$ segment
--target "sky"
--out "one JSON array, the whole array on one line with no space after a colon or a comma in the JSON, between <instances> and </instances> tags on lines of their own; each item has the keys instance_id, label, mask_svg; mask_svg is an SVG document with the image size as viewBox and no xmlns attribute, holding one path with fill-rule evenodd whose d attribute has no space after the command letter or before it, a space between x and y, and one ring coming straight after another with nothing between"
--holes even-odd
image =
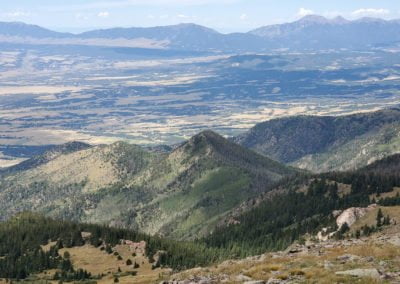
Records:
<instances>
[{"instance_id":1,"label":"sky","mask_svg":"<svg viewBox=\"0 0 400 284\"><path fill-rule=\"evenodd\" d=\"M378 17L387 19L400 18L400 0L394 0L112 0L24 0L0 0L0 21L19 21L43 26L52 29L60 31L79 32L97 28L120 27L142 27L168 25L182 23L195 23L209 27L225 33L232 32L244 32L261 26L289 22L310 14L316 14L328 17L343 16L349 19L354 19L362 17Z\"/></svg>"}]
</instances>

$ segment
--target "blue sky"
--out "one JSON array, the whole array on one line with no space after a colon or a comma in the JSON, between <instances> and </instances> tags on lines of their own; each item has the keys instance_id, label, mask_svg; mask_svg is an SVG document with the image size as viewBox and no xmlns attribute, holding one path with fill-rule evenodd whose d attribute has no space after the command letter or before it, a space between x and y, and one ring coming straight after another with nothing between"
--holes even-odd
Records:
<instances>
[{"instance_id":1,"label":"blue sky","mask_svg":"<svg viewBox=\"0 0 400 284\"><path fill-rule=\"evenodd\" d=\"M101 28L119 26L152 26L191 22L207 26L222 32L245 31L264 25L281 23L295 20L307 14L317 14L329 17L340 15L350 19L370 16L390 19L395 18L400 18L400 0L270 0L112 0L70 0L66 1L52 0L10 0L0 2L0 21L21 21L36 24L58 30L77 32L94 28Z\"/></svg>"}]
</instances>

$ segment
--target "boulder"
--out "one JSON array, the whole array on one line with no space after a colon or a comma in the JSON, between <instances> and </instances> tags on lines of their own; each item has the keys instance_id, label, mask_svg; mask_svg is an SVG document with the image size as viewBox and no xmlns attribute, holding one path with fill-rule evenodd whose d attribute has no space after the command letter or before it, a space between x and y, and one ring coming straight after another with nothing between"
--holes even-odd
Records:
<instances>
[{"instance_id":1,"label":"boulder","mask_svg":"<svg viewBox=\"0 0 400 284\"><path fill-rule=\"evenodd\" d=\"M380 279L381 275L377 269L373 268L374 269L355 269L351 270L343 271L336 272L337 275L347 275L357 277L368 277L376 279Z\"/></svg>"},{"instance_id":2,"label":"boulder","mask_svg":"<svg viewBox=\"0 0 400 284\"><path fill-rule=\"evenodd\" d=\"M241 274L240 274L236 276L236 280L239 282L246 282L246 281L248 282L253 280L253 279L245 275Z\"/></svg>"},{"instance_id":3,"label":"boulder","mask_svg":"<svg viewBox=\"0 0 400 284\"><path fill-rule=\"evenodd\" d=\"M344 255L338 256L336 259L341 262L343 263L348 262L353 262L359 260L360 258L359 256L350 254L346 254Z\"/></svg>"}]
</instances>

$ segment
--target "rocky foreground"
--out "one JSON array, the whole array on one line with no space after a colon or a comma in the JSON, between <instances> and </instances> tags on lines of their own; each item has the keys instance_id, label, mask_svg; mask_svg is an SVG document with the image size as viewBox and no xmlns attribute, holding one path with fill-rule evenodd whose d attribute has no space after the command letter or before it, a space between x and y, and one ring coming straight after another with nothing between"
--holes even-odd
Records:
<instances>
[{"instance_id":1,"label":"rocky foreground","mask_svg":"<svg viewBox=\"0 0 400 284\"><path fill-rule=\"evenodd\" d=\"M368 238L340 240L330 240L323 242L314 242L308 241L304 244L294 244L285 251L265 254L241 260L230 260L213 267L205 268L197 268L174 275L169 281L161 282L166 284L215 283L245 283L249 284L268 283L375 283L400 283L400 235L392 227L390 232L380 232Z\"/></svg>"}]
</instances>

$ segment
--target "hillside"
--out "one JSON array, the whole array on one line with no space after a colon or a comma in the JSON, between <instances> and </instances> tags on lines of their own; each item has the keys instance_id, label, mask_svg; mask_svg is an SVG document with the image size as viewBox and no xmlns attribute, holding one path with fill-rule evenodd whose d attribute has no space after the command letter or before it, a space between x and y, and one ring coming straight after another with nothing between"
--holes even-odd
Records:
<instances>
[{"instance_id":1,"label":"hillside","mask_svg":"<svg viewBox=\"0 0 400 284\"><path fill-rule=\"evenodd\" d=\"M395 175L399 173L400 171L400 154L396 154L387 157L381 160L379 160L359 170L362 172L368 172L366 173L373 172L382 172L382 173Z\"/></svg>"},{"instance_id":2,"label":"hillside","mask_svg":"<svg viewBox=\"0 0 400 284\"><path fill-rule=\"evenodd\" d=\"M294 178L281 179L275 187L270 185L271 191L249 195L248 199L230 183L241 181L243 172L250 177L259 177L254 184L268 183L267 175L272 181L274 175L286 175L294 171L228 141L216 133L205 131L195 136L169 154L158 157L143 151L137 146L119 143L101 148L111 158L116 169L131 169L125 172L126 182L131 184L131 188L119 189L108 188L105 195L97 195L99 203L92 202L106 215L113 215L118 205L121 214L127 214L122 208L129 203L134 204L133 187L144 184L153 190L154 201L151 214L138 210L135 218L159 219L169 225L168 236L190 238L190 232L201 238L193 241L177 241L150 236L137 231L55 220L31 213L19 214L0 224L0 277L15 279L41 280L93 280L108 284L117 277L122 283L151 283L176 279L195 283L228 281L232 283L250 281L261 283L284 280L289 283L301 281L317 281L351 283L356 276L362 281L376 281L382 279L397 281L400 276L398 268L399 232L399 174L389 171L398 165L396 156L387 158L359 171L313 175L299 174ZM237 214L228 216L230 221L204 233L203 238L199 233L213 216L221 216L245 203L248 207ZM124 163L109 152L113 149L122 149L132 157L143 156L134 163ZM230 168L239 170L227 180L217 175L208 176L207 171ZM188 224L187 220L201 213L207 218ZM175 213L189 211L185 218ZM87 199L87 195L77 195L77 199ZM172 226L174 220L185 226ZM118 201L114 206L112 200L115 196ZM213 197L219 197L215 207ZM258 191L254 185L248 189ZM142 209L149 205L142 202ZM232 202L241 199L241 204ZM82 152L77 151L66 156ZM159 186L168 183L166 187Z\"/></svg>"},{"instance_id":3,"label":"hillside","mask_svg":"<svg viewBox=\"0 0 400 284\"><path fill-rule=\"evenodd\" d=\"M235 138L234 141L240 144L281 162L288 163L294 166L316 172L326 172L334 170L351 170L368 165L374 161L399 152L400 148L399 138L400 120L400 109L388 109L375 112L336 117L332 116L298 116L272 120L258 124L247 132Z\"/></svg>"},{"instance_id":4,"label":"hillside","mask_svg":"<svg viewBox=\"0 0 400 284\"><path fill-rule=\"evenodd\" d=\"M138 229L151 234L160 234L181 239L185 239L206 234L213 229L220 219L241 202L270 189L274 183L296 171L235 144L210 131L205 131L195 136L168 154L162 153L148 152L140 147L123 143L116 143L109 146L98 146L63 154L31 168L6 175L0 180L0 209L7 214L2 215L3 220L23 210L42 212L50 216L79 221L101 223Z\"/></svg>"},{"instance_id":5,"label":"hillside","mask_svg":"<svg viewBox=\"0 0 400 284\"><path fill-rule=\"evenodd\" d=\"M60 145L50 146L45 150L43 154L37 155L14 166L8 167L9 168L0 169L0 174L4 175L9 174L15 172L22 171L34 168L47 163L62 155L65 155L73 152L82 150L90 148L90 145L80 142L72 142Z\"/></svg>"},{"instance_id":6,"label":"hillside","mask_svg":"<svg viewBox=\"0 0 400 284\"><path fill-rule=\"evenodd\" d=\"M29 212L25 212L17 215L5 222L0 222L0 283L8 283L9 279L16 280L24 280L24 283L40 283L49 281L95 283L112 283L117 279L122 283L152 283L169 275L172 270L177 271L194 267L198 265L206 265L224 257L224 252L207 248L201 244L173 241L150 236L130 230L113 228L97 225L71 222L53 219Z\"/></svg>"},{"instance_id":7,"label":"hillside","mask_svg":"<svg viewBox=\"0 0 400 284\"><path fill-rule=\"evenodd\" d=\"M21 22L0 22L0 35L5 36L22 37L39 38L56 38L71 37L73 34L61 33L57 32L35 25L26 24Z\"/></svg>"},{"instance_id":8,"label":"hillside","mask_svg":"<svg viewBox=\"0 0 400 284\"><path fill-rule=\"evenodd\" d=\"M93 38L118 39L122 38L127 39L149 39L157 41L162 44L165 48L179 50L206 51L220 51L245 50L249 51L260 50L265 47L265 43L263 39L251 34L240 33L232 34L222 34L212 29L194 24L181 24L177 25L145 28L116 28L91 31L77 35L80 38L90 39Z\"/></svg>"},{"instance_id":9,"label":"hillside","mask_svg":"<svg viewBox=\"0 0 400 284\"><path fill-rule=\"evenodd\" d=\"M400 253L400 243L397 233L391 233L385 230L368 237L360 238L350 238L342 240L332 240L324 242L309 240L304 244L296 244L283 251L267 253L238 260L229 260L216 265L188 270L174 274L170 277L171 281L164 281L165 284L176 283L181 284L189 282L194 283L274 283L322 283L326 284L335 283L397 283L400 279L400 274L398 269L400 264L396 256Z\"/></svg>"}]
</instances>

